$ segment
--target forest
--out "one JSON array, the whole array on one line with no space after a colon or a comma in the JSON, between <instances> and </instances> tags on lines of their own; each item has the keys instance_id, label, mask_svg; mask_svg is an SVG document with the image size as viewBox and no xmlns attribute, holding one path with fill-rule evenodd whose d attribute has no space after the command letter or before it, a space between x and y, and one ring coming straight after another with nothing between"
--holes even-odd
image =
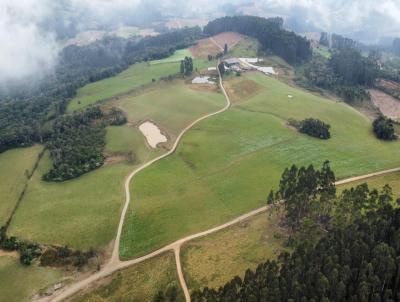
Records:
<instances>
[{"instance_id":1,"label":"forest","mask_svg":"<svg viewBox=\"0 0 400 302\"><path fill-rule=\"evenodd\" d=\"M288 31L282 28L283 23L283 19L278 17L269 19L252 16L236 16L232 17L223 17L210 22L208 24L204 29L204 33L211 36L222 32L231 31L237 32L258 39L263 48L281 57L291 64L298 64L311 59L312 53L309 41L305 38L298 36L294 32Z\"/></svg>"},{"instance_id":2,"label":"forest","mask_svg":"<svg viewBox=\"0 0 400 302\"><path fill-rule=\"evenodd\" d=\"M55 120L52 131L46 144L46 147L49 151L54 166L47 173L43 175L43 180L48 181L63 181L74 178L102 166L104 162L103 150L105 145L105 127L111 125L121 125L126 123L126 118L120 110L113 108L108 112L104 112L98 107L91 107L83 111L75 113L71 115L65 115L61 116Z\"/></svg>"},{"instance_id":3,"label":"forest","mask_svg":"<svg viewBox=\"0 0 400 302\"><path fill-rule=\"evenodd\" d=\"M390 187L386 185L381 191L371 190L364 184L346 190L339 195L336 192L334 174L327 161L320 170L315 170L312 166L298 168L294 166L285 170L282 176L278 192L274 196L273 207L282 206L277 201L282 199L285 212L282 218L282 225L293 230L287 245L292 248L292 252L282 252L276 260L270 260L257 266L256 270L246 270L243 279L237 276L218 289L205 288L192 293L192 302L250 301L400 301L400 209L395 207Z\"/></svg>"},{"instance_id":4,"label":"forest","mask_svg":"<svg viewBox=\"0 0 400 302\"><path fill-rule=\"evenodd\" d=\"M91 82L112 76L126 69L129 65L140 61L164 58L172 54L175 50L189 46L202 36L201 28L195 27L167 33L154 37L129 40L118 38L108 37L86 46L71 46L64 48L59 57L59 61L54 74L48 76L34 85L21 85L0 91L0 153L10 148L30 146L34 143L42 143L48 140L53 120L64 113L69 100L75 96L77 89Z\"/></svg>"},{"instance_id":5,"label":"forest","mask_svg":"<svg viewBox=\"0 0 400 302\"><path fill-rule=\"evenodd\" d=\"M330 59L326 59L320 56L315 56L310 62L305 65L304 74L309 81L315 85L332 91L350 103L368 98L370 98L366 88L374 85L376 79L380 73L378 65L378 58L373 51L368 57L364 57L356 48L345 48L340 50L336 50Z\"/></svg>"}]
</instances>

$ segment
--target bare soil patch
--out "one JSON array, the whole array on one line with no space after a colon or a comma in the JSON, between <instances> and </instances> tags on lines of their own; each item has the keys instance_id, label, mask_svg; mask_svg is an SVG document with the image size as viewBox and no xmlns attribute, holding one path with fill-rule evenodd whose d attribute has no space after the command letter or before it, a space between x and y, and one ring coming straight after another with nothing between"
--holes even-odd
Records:
<instances>
[{"instance_id":1,"label":"bare soil patch","mask_svg":"<svg viewBox=\"0 0 400 302\"><path fill-rule=\"evenodd\" d=\"M257 94L262 90L262 86L251 80L247 79L242 79L239 81L235 80L229 81L225 83L226 89L231 99L232 104L235 105L243 102Z\"/></svg>"},{"instance_id":2,"label":"bare soil patch","mask_svg":"<svg viewBox=\"0 0 400 302\"><path fill-rule=\"evenodd\" d=\"M244 39L244 36L238 33L234 32L224 32L212 37L215 42L223 49L226 42L228 49L229 49L233 47L239 42Z\"/></svg>"},{"instance_id":3,"label":"bare soil patch","mask_svg":"<svg viewBox=\"0 0 400 302\"><path fill-rule=\"evenodd\" d=\"M214 56L222 51L221 50L210 38L207 39L203 39L198 41L196 45L192 46L190 49L191 52L195 58L206 58L210 54Z\"/></svg>"},{"instance_id":4,"label":"bare soil patch","mask_svg":"<svg viewBox=\"0 0 400 302\"><path fill-rule=\"evenodd\" d=\"M381 91L373 89L369 90L373 104L385 115L391 118L395 119L399 119L400 117L400 101L393 97Z\"/></svg>"},{"instance_id":5,"label":"bare soil patch","mask_svg":"<svg viewBox=\"0 0 400 302\"><path fill-rule=\"evenodd\" d=\"M400 99L400 84L396 82L388 80L382 79L380 78L379 80L378 78L375 84L379 89L391 95L392 96Z\"/></svg>"}]
</instances>

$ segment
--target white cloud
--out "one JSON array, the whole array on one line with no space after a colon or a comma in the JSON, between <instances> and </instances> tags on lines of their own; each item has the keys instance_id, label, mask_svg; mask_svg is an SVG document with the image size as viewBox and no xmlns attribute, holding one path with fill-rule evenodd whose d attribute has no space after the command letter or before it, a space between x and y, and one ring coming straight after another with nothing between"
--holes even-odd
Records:
<instances>
[{"instance_id":1,"label":"white cloud","mask_svg":"<svg viewBox=\"0 0 400 302\"><path fill-rule=\"evenodd\" d=\"M57 44L52 34L41 31L38 26L39 22L44 19L49 12L46 4L47 0L36 1L32 0L21 0L17 1L9 0L2 0L0 3L0 39L1 43L0 52L0 81L8 80L45 72L50 70L55 61L57 53Z\"/></svg>"}]
</instances>

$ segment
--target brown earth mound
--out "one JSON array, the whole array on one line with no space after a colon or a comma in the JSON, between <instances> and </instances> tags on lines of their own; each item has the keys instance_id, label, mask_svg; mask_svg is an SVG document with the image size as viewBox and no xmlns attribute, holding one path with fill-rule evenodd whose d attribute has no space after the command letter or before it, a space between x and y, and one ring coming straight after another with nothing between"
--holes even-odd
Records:
<instances>
[{"instance_id":1,"label":"brown earth mound","mask_svg":"<svg viewBox=\"0 0 400 302\"><path fill-rule=\"evenodd\" d=\"M372 89L370 90L369 90L373 104L385 115L393 119L399 119L400 117L400 100L397 99L381 91L373 89Z\"/></svg>"}]
</instances>

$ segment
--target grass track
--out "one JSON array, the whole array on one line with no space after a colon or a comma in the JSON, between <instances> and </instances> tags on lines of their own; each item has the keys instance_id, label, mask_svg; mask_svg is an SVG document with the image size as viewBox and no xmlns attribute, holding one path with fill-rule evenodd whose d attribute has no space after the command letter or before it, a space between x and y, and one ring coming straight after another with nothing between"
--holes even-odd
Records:
<instances>
[{"instance_id":1,"label":"grass track","mask_svg":"<svg viewBox=\"0 0 400 302\"><path fill-rule=\"evenodd\" d=\"M19 260L6 256L2 256L0 259L0 301L15 302L28 301L30 297L38 291L53 283L57 282L61 276L60 272L54 269L45 268L34 265L27 267L20 264Z\"/></svg>"},{"instance_id":2,"label":"grass track","mask_svg":"<svg viewBox=\"0 0 400 302\"><path fill-rule=\"evenodd\" d=\"M113 275L112 281L98 287L93 290L70 299L71 302L110 302L125 301L136 302L151 301L158 291L164 291L171 286L176 286L178 290L178 295L177 302L183 302L184 298L178 282L176 268L173 253L167 253L131 267Z\"/></svg>"},{"instance_id":3,"label":"grass track","mask_svg":"<svg viewBox=\"0 0 400 302\"><path fill-rule=\"evenodd\" d=\"M4 225L12 212L19 197L26 183L27 179L26 171L31 172L37 159L43 147L38 145L27 148L21 148L10 150L0 154L0 225Z\"/></svg>"},{"instance_id":4,"label":"grass track","mask_svg":"<svg viewBox=\"0 0 400 302\"><path fill-rule=\"evenodd\" d=\"M107 145L106 150L110 152L128 152L132 150L136 156L136 163L132 165L122 162L110 164L73 180L62 183L49 183L41 181L41 175L49 169L50 163L48 156L43 158L32 180L10 227L10 234L26 239L43 243L66 245L84 250L91 247L98 248L105 246L114 238L118 223L121 206L124 199L123 182L128 173L140 164L165 151L161 150L152 151L146 144L143 136L136 127L126 125L121 127L109 127L107 133ZM180 81L164 85L160 85L141 95L134 97L121 98L118 104L127 112L129 119L136 122L140 119L151 119L161 126L170 138L174 138L181 129L194 119L208 112L212 112L224 105L223 95L212 92L194 90Z\"/></svg>"},{"instance_id":5,"label":"grass track","mask_svg":"<svg viewBox=\"0 0 400 302\"><path fill-rule=\"evenodd\" d=\"M235 81L251 80L264 88L255 95L244 100L223 114L200 123L187 133L175 154L153 165L135 177L131 184L132 201L128 210L121 242L121 258L126 259L145 254L174 240L219 224L264 204L267 195L270 189L276 188L282 171L291 164L304 165L311 164L320 165L324 160L329 159L338 177L342 178L395 167L400 165L400 156L399 142L388 143L377 140L372 134L370 122L362 115L347 105L333 102L294 88L276 80L257 73L251 73L239 78L235 77L230 79L231 85L235 85ZM288 118L302 119L307 117L319 118L332 125L332 138L327 141L318 140L298 133L285 125ZM293 99L287 98L288 94L293 95Z\"/></svg>"}]
</instances>

